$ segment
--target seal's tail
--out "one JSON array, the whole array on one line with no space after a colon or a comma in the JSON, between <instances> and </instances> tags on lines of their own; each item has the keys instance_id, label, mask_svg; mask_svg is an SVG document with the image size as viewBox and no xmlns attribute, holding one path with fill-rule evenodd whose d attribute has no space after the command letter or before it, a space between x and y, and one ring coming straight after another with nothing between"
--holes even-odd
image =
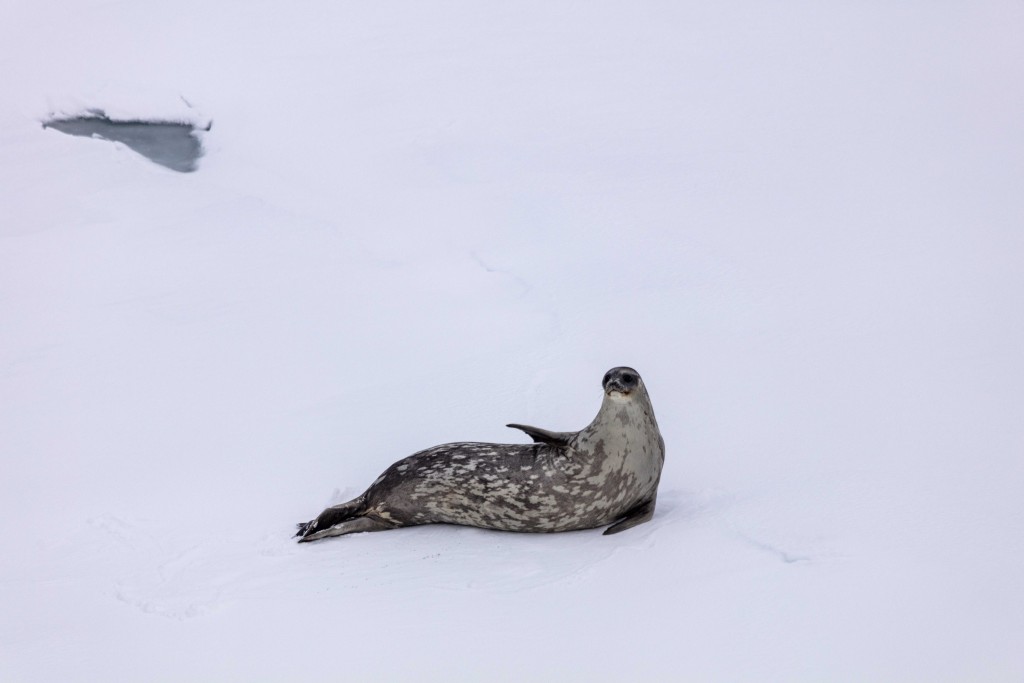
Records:
<instances>
[{"instance_id":1,"label":"seal's tail","mask_svg":"<svg viewBox=\"0 0 1024 683\"><path fill-rule=\"evenodd\" d=\"M301 537L300 541L311 540L334 534L323 533L343 522L357 518L366 510L365 494L350 501L327 508L315 519L308 522L298 523L296 537ZM315 535L314 539L310 537Z\"/></svg>"}]
</instances>

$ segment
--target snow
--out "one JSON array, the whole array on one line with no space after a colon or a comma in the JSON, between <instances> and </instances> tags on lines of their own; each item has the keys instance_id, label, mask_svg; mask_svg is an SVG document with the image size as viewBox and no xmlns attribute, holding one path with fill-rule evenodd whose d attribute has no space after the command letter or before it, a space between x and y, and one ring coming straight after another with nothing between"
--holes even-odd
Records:
<instances>
[{"instance_id":1,"label":"snow","mask_svg":"<svg viewBox=\"0 0 1024 683\"><path fill-rule=\"evenodd\" d=\"M0 33L5 96L0 101L0 593L0 681L209 680L1020 680L1024 675L1024 139L1024 6L1004 0L963 3L509 3L200 3L8 3ZM361 490L393 460L451 440L523 441L508 421L567 431L585 426L597 411L603 372L623 363L642 372L669 450L655 520L622 534L522 535L433 526L295 545L294 524ZM63 135L40 124L56 112L73 115L92 107L120 117L213 122L197 172L176 174L115 143Z\"/></svg>"}]
</instances>

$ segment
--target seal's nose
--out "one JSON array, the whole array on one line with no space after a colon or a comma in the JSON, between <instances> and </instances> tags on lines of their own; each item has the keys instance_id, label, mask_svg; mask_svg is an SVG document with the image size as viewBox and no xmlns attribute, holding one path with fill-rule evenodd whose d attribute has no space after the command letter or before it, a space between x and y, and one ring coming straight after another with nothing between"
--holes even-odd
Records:
<instances>
[{"instance_id":1,"label":"seal's nose","mask_svg":"<svg viewBox=\"0 0 1024 683\"><path fill-rule=\"evenodd\" d=\"M605 385L605 389L606 393L610 393L614 391L620 392L627 395L633 387L627 386L620 378L616 377L610 379Z\"/></svg>"}]
</instances>

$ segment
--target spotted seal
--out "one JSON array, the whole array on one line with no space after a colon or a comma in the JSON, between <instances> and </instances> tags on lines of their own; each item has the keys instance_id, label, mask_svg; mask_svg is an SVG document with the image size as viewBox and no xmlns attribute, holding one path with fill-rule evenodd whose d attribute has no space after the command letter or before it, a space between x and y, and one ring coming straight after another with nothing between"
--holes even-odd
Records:
<instances>
[{"instance_id":1,"label":"spotted seal","mask_svg":"<svg viewBox=\"0 0 1024 683\"><path fill-rule=\"evenodd\" d=\"M500 530L526 532L555 532L608 526L604 534L617 533L652 519L664 457L664 444L645 385L635 369L616 366L603 377L604 399L592 423L578 432L555 432L520 424L506 425L523 431L533 439L533 444L450 443L423 450L394 463L359 497L324 510L316 519L297 525L300 543L332 536L433 523L446 523Z\"/></svg>"}]
</instances>

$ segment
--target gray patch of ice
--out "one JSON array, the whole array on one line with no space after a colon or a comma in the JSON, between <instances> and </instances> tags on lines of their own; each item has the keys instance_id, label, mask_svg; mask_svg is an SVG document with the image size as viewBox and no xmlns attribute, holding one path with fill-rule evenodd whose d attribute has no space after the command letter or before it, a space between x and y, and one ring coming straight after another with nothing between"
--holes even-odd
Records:
<instances>
[{"instance_id":1,"label":"gray patch of ice","mask_svg":"<svg viewBox=\"0 0 1024 683\"><path fill-rule=\"evenodd\" d=\"M95 138L119 142L156 163L172 170L185 173L197 170L198 159L203 155L203 147L198 135L200 129L191 123L171 121L147 120L115 120L108 117L102 110L92 109L82 115L64 118L54 118L43 122L43 128L52 128L66 134Z\"/></svg>"}]
</instances>

